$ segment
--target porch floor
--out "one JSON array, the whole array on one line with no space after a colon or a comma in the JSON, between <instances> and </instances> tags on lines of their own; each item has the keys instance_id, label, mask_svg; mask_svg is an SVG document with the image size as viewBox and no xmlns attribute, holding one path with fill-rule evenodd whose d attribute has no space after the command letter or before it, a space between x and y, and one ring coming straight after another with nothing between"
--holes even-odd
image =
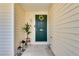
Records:
<instances>
[{"instance_id":1,"label":"porch floor","mask_svg":"<svg viewBox=\"0 0 79 59\"><path fill-rule=\"evenodd\" d=\"M48 47L48 45L29 45L26 49L22 55L23 56L53 56L52 52Z\"/></svg>"}]
</instances>

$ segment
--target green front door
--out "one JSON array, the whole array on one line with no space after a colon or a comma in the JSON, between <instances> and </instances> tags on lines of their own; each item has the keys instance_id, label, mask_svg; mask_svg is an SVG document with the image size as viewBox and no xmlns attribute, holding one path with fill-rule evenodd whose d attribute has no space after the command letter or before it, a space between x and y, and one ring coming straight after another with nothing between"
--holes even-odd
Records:
<instances>
[{"instance_id":1,"label":"green front door","mask_svg":"<svg viewBox=\"0 0 79 59\"><path fill-rule=\"evenodd\" d=\"M42 42L47 41L47 15L35 15L35 19L37 19L35 21L36 25L35 23L36 27L36 41L40 42L41 41Z\"/></svg>"}]
</instances>

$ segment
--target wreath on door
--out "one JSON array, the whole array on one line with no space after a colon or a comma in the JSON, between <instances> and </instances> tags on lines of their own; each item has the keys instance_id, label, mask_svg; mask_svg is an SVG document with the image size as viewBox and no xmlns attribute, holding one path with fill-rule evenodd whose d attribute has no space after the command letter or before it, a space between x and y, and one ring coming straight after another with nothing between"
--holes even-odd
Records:
<instances>
[{"instance_id":1,"label":"wreath on door","mask_svg":"<svg viewBox=\"0 0 79 59\"><path fill-rule=\"evenodd\" d=\"M39 18L39 20L43 21L44 20L44 16L42 15L40 15Z\"/></svg>"}]
</instances>

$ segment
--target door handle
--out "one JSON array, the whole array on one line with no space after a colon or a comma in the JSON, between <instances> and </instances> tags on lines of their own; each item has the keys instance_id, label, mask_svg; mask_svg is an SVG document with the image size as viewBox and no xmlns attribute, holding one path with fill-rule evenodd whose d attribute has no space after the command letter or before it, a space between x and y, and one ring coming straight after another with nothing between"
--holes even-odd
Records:
<instances>
[{"instance_id":1,"label":"door handle","mask_svg":"<svg viewBox=\"0 0 79 59\"><path fill-rule=\"evenodd\" d=\"M38 30L41 31L45 31L42 29Z\"/></svg>"}]
</instances>

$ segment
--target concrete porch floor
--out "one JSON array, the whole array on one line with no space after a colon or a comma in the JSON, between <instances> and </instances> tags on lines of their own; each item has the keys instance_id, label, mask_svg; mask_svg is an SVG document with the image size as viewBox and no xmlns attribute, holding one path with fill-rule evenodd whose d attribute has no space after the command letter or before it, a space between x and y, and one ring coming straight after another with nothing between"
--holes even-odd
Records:
<instances>
[{"instance_id":1,"label":"concrete porch floor","mask_svg":"<svg viewBox=\"0 0 79 59\"><path fill-rule=\"evenodd\" d=\"M53 56L53 55L52 51L48 48L48 45L30 45L26 48L25 52L21 55L24 56Z\"/></svg>"}]
</instances>

